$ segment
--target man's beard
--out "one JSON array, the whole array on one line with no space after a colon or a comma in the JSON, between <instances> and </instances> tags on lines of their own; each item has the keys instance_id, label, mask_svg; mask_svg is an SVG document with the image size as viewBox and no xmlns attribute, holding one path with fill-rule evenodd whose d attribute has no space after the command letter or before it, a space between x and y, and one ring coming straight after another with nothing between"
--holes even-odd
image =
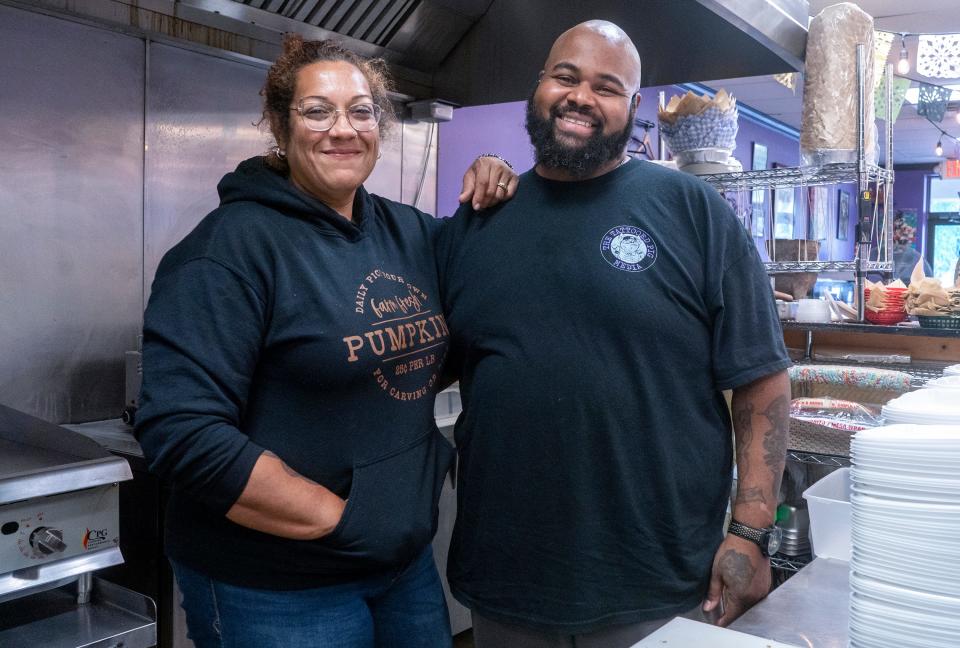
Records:
<instances>
[{"instance_id":1,"label":"man's beard","mask_svg":"<svg viewBox=\"0 0 960 648\"><path fill-rule=\"evenodd\" d=\"M528 99L526 114L526 127L535 151L537 164L548 168L562 170L578 178L584 178L596 172L600 167L622 155L633 131L633 120L635 113L635 106L631 108L627 125L621 132L605 135L599 130L593 134L580 146L569 146L562 143L555 136L554 122L565 114L571 113L594 121L593 115L571 108L562 111L555 108L550 109L550 118L544 119L538 113L534 103L534 96Z\"/></svg>"}]
</instances>

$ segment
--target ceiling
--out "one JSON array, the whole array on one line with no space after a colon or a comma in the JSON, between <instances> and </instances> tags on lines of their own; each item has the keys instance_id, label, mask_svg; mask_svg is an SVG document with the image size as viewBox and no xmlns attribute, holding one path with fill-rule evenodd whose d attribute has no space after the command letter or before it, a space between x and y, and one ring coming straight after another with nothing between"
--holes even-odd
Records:
<instances>
[{"instance_id":1,"label":"ceiling","mask_svg":"<svg viewBox=\"0 0 960 648\"><path fill-rule=\"evenodd\" d=\"M921 33L960 33L960 0L855 0L855 4L874 17L876 29L914 34ZM768 76L706 81L702 84L715 89L724 88L743 103L798 130L801 122L802 86L794 93ZM896 165L935 164L942 159L934 155L934 147L940 135L939 130L917 114L915 106L905 102L894 128L894 161ZM940 127L952 135L960 137L960 126L955 117L960 107L960 93L955 92L947 113ZM907 36L906 43L913 69L907 76L915 80L923 80L940 85L960 83L960 79L927 79L918 75L915 70L917 38ZM815 15L825 7L834 4L836 0L809 0L811 15ZM899 59L900 43L898 38L891 49L889 61L895 65ZM957 157L953 140L944 140L944 156ZM883 122L878 121L878 127L883 128Z\"/></svg>"}]
</instances>

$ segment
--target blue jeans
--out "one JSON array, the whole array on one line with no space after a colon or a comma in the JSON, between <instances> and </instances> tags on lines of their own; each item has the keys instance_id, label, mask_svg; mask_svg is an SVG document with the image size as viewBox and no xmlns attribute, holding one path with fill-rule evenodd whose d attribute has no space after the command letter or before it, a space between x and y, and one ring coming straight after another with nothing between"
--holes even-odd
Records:
<instances>
[{"instance_id":1,"label":"blue jeans","mask_svg":"<svg viewBox=\"0 0 960 648\"><path fill-rule=\"evenodd\" d=\"M306 590L280 591L246 588L217 581L171 560L177 581L183 595L182 606L186 613L189 636L198 648L447 648L452 644L446 604L430 546L404 568L342 584Z\"/></svg>"}]
</instances>

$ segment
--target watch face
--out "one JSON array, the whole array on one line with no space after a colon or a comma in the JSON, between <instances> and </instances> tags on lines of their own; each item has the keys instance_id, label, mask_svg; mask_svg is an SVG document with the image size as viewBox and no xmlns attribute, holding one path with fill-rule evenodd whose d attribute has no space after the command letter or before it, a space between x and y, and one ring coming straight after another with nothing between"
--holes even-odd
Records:
<instances>
[{"instance_id":1,"label":"watch face","mask_svg":"<svg viewBox=\"0 0 960 648\"><path fill-rule=\"evenodd\" d=\"M767 533L767 554L770 555L776 554L780 547L782 539L782 528L775 526Z\"/></svg>"}]
</instances>

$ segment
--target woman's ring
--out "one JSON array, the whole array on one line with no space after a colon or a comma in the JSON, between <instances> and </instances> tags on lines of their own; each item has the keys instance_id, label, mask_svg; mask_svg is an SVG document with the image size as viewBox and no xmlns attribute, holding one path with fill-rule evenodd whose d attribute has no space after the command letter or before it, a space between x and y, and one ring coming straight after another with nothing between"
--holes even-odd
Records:
<instances>
[{"instance_id":1,"label":"woman's ring","mask_svg":"<svg viewBox=\"0 0 960 648\"><path fill-rule=\"evenodd\" d=\"M500 189L507 190L507 186L506 184L502 182L498 182L496 186Z\"/></svg>"}]
</instances>

